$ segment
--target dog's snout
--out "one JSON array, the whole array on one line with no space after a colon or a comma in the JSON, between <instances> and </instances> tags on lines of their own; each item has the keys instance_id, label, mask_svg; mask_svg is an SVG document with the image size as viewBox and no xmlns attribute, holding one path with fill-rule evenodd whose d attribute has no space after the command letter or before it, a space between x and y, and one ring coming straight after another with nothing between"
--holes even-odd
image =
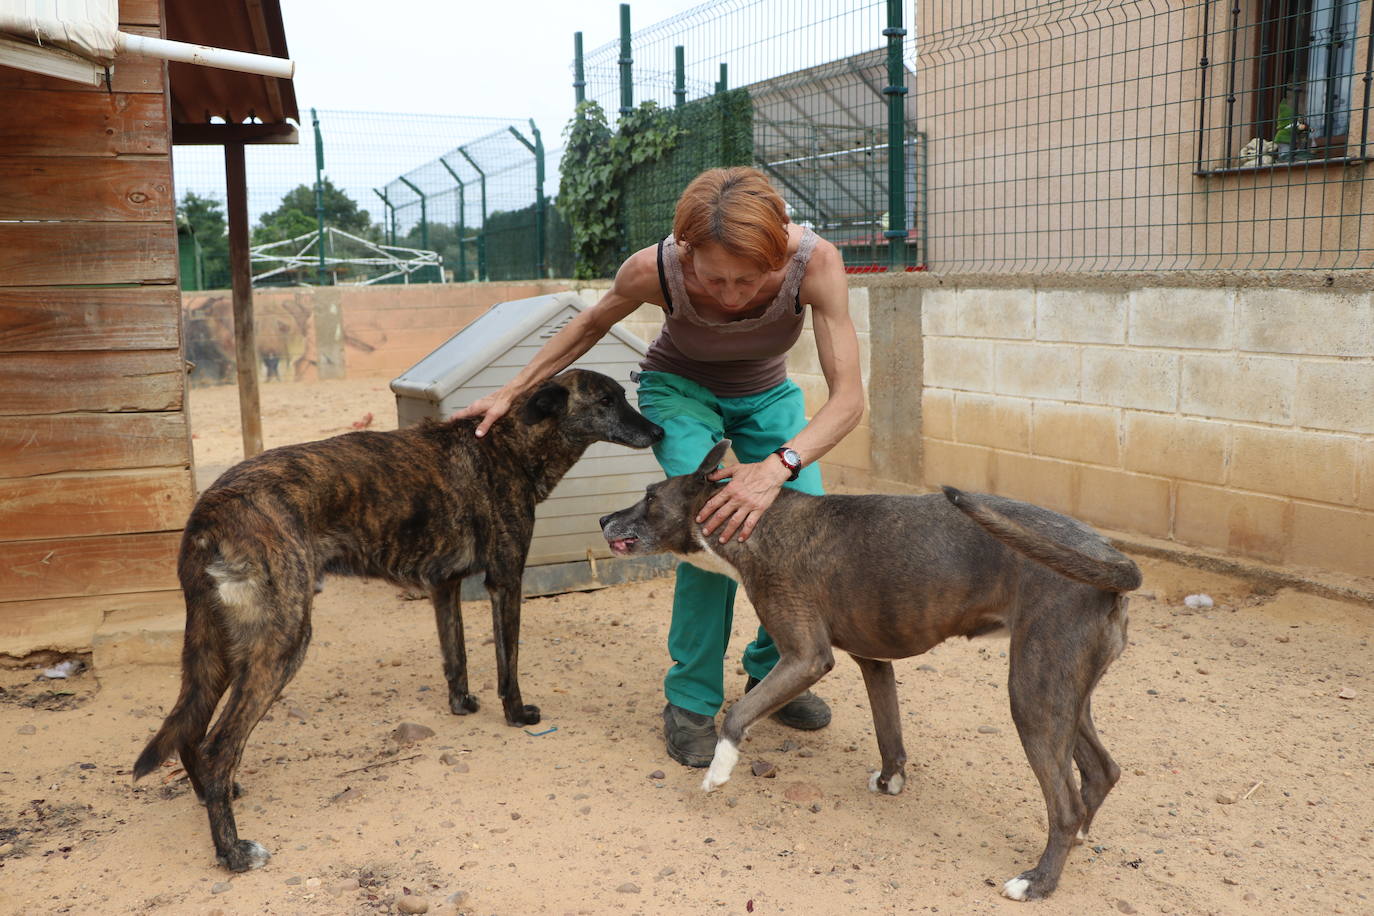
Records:
<instances>
[{"instance_id":1,"label":"dog's snout","mask_svg":"<svg viewBox=\"0 0 1374 916\"><path fill-rule=\"evenodd\" d=\"M608 514L603 516L599 520L599 527L604 530L608 522L611 518L613 514Z\"/></svg>"},{"instance_id":2,"label":"dog's snout","mask_svg":"<svg viewBox=\"0 0 1374 916\"><path fill-rule=\"evenodd\" d=\"M652 424L653 428L651 435L653 443L657 443L663 440L665 433L664 429L660 426L656 424Z\"/></svg>"}]
</instances>

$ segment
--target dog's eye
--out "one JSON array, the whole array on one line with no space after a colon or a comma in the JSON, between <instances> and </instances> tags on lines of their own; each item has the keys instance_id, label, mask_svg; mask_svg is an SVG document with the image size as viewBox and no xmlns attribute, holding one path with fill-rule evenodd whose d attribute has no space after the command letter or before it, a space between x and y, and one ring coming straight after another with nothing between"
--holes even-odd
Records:
<instances>
[{"instance_id":1,"label":"dog's eye","mask_svg":"<svg viewBox=\"0 0 1374 916\"><path fill-rule=\"evenodd\" d=\"M612 395L605 395L600 399L600 403L604 405L608 405L612 404L613 400Z\"/></svg>"}]
</instances>

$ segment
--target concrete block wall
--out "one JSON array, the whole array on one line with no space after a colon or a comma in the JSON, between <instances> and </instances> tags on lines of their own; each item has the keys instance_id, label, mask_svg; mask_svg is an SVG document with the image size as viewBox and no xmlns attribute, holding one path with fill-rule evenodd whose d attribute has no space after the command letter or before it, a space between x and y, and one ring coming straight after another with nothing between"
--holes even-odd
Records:
<instances>
[{"instance_id":1,"label":"concrete block wall","mask_svg":"<svg viewBox=\"0 0 1374 916\"><path fill-rule=\"evenodd\" d=\"M924 355L922 405L925 485L950 484L1034 501L1099 525L1272 562L1374 576L1374 296L1360 289L1139 286L1115 289L982 288L969 284L923 289L921 297Z\"/></svg>"},{"instance_id":2,"label":"concrete block wall","mask_svg":"<svg viewBox=\"0 0 1374 916\"><path fill-rule=\"evenodd\" d=\"M822 463L823 477L827 486L866 486L872 479L870 412L866 409L859 426L825 457ZM821 369L811 322L811 313L808 308L803 335L788 355L789 375L805 393L807 416L811 416L826 400L828 387ZM869 289L861 281L851 284L849 301L851 318L858 334L861 366L865 390L869 389L872 347L871 341ZM663 323L663 313L660 307L646 304L622 321L621 325L648 343L656 337ZM609 287L609 280L579 287L576 292L587 303L594 304Z\"/></svg>"}]
</instances>

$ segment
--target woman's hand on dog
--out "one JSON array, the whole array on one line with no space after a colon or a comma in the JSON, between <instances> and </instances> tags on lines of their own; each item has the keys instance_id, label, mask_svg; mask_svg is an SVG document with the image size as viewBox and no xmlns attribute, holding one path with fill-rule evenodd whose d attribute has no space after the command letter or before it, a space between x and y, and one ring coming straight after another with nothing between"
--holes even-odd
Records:
<instances>
[{"instance_id":1,"label":"woman's hand on dog","mask_svg":"<svg viewBox=\"0 0 1374 916\"><path fill-rule=\"evenodd\" d=\"M449 420L477 417L482 417L475 430L476 437L484 437L490 427L510 411L513 399L503 388L474 402L474 403L451 414Z\"/></svg>"},{"instance_id":2,"label":"woman's hand on dog","mask_svg":"<svg viewBox=\"0 0 1374 916\"><path fill-rule=\"evenodd\" d=\"M704 534L710 536L720 527L720 543L724 543L737 536L741 542L748 539L762 515L776 498L789 474L787 468L771 457L763 462L733 465L718 469L709 476L714 481L729 479L703 506L695 520L703 525Z\"/></svg>"}]
</instances>

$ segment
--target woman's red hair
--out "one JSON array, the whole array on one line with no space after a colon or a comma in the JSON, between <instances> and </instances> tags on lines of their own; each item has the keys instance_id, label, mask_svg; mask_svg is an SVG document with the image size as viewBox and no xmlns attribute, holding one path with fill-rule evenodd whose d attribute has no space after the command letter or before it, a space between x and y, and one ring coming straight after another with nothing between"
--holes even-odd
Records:
<instances>
[{"instance_id":1,"label":"woman's red hair","mask_svg":"<svg viewBox=\"0 0 1374 916\"><path fill-rule=\"evenodd\" d=\"M787 216L784 201L761 171L749 167L712 168L696 177L682 193L676 207L673 230L676 240L696 249L714 243L733 256L746 259L765 271L781 269L786 260L788 247Z\"/></svg>"}]
</instances>

